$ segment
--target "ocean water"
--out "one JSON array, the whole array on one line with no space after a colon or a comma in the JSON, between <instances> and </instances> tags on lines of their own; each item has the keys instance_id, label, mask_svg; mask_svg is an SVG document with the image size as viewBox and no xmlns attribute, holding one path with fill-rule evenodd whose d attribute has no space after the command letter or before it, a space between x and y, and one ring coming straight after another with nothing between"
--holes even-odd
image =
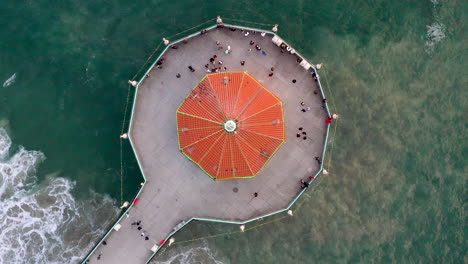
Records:
<instances>
[{"instance_id":1,"label":"ocean water","mask_svg":"<svg viewBox=\"0 0 468 264\"><path fill-rule=\"evenodd\" d=\"M102 230L117 213L117 209L113 205L112 199L107 195L91 193L90 198L86 200L78 201L72 196L72 189L77 185L69 179L59 176L59 172L48 174L40 183L37 179L37 167L47 159L41 151L28 150L23 147L12 148L12 142L5 129L0 128L0 224L0 263L75 263L80 261L84 250L90 242L96 240L103 234Z\"/></svg>"},{"instance_id":2,"label":"ocean water","mask_svg":"<svg viewBox=\"0 0 468 264\"><path fill-rule=\"evenodd\" d=\"M294 218L273 217L249 226L260 225L245 233L220 234L236 231L236 226L202 223L191 224L176 236L176 245L166 249L155 259L155 263L463 263L467 261L466 223L467 171L467 54L466 50L468 5L458 0L348 1L175 1L63 1L52 4L48 1L20 1L4 0L0 10L0 263L78 263L118 214L118 204L133 197L142 178L128 145L119 146L119 138L128 91L126 81L138 71L162 38L173 35L221 15L228 22L260 27L279 23L279 34L314 63L324 62L320 75L332 110L341 115L332 130L328 155L325 162L331 175L321 178L296 205Z\"/></svg>"}]
</instances>

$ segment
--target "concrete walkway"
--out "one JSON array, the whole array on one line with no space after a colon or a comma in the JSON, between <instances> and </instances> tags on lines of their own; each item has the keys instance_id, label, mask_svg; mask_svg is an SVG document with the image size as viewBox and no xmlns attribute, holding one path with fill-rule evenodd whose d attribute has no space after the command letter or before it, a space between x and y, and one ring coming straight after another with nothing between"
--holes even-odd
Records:
<instances>
[{"instance_id":1,"label":"concrete walkway","mask_svg":"<svg viewBox=\"0 0 468 264\"><path fill-rule=\"evenodd\" d=\"M151 247L166 237L180 223L194 217L218 219L233 221L243 221L270 213L285 208L297 196L301 189L299 181L315 174L320 167L313 157L321 155L326 133L326 111L323 107L322 101L317 83L311 78L310 73L298 65L295 55L284 53L271 41L272 35L250 34L247 38L239 30L235 31L226 28L211 30L205 35L192 38L187 44L178 44L178 49L168 49L163 67L159 69L152 69L149 76L139 86L130 135L147 181L137 203L130 211L129 217L125 217L121 223L122 227L118 232L113 231L106 240L107 245L101 245L89 259L89 263L145 263L152 254ZM215 182L178 150L176 123L176 109L206 73L205 64L209 63L209 59L216 54L229 71L247 71L283 100L287 141L255 179ZM224 47L231 46L232 53L228 55L217 49L215 40L219 40ZM308 136L307 141L296 137L299 127L303 127ZM251 40L260 45L267 55L263 55L249 44ZM311 111L302 112L301 100L305 102ZM141 221L142 230L137 230L137 225L130 225L136 221ZM268 77L271 67L275 67L274 76ZM146 241L141 235L142 231L150 239ZM195 68L195 72L189 72L188 65ZM243 67L239 62L243 60L247 61ZM181 73L181 78L176 78L177 73ZM254 192L258 192L258 197L254 198ZM96 258L101 254L100 261Z\"/></svg>"}]
</instances>

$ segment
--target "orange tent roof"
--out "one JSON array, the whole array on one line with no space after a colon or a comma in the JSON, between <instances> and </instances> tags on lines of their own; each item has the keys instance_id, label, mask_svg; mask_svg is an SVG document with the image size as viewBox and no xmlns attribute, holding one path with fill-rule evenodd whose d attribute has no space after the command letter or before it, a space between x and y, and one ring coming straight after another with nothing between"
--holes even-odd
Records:
<instances>
[{"instance_id":1,"label":"orange tent roof","mask_svg":"<svg viewBox=\"0 0 468 264\"><path fill-rule=\"evenodd\" d=\"M282 101L246 72L224 72L206 75L183 102L177 110L177 125L180 150L210 176L216 180L224 180L246 178L252 178L261 170L272 156L286 140L285 134Z\"/></svg>"}]
</instances>

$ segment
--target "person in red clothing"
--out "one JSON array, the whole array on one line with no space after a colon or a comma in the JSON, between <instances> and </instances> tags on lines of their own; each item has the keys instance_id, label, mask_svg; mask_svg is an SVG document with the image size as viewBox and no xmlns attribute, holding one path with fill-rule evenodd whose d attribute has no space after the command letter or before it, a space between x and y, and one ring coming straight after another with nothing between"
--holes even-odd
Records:
<instances>
[{"instance_id":1,"label":"person in red clothing","mask_svg":"<svg viewBox=\"0 0 468 264\"><path fill-rule=\"evenodd\" d=\"M332 123L333 118L332 117L328 117L325 121L325 123L330 124Z\"/></svg>"}]
</instances>

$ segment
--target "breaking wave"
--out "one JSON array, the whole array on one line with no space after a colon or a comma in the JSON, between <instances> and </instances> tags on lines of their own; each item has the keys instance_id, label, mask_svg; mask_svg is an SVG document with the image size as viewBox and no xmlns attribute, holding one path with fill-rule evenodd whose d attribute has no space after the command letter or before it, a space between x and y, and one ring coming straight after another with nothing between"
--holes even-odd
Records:
<instances>
[{"instance_id":1,"label":"breaking wave","mask_svg":"<svg viewBox=\"0 0 468 264\"><path fill-rule=\"evenodd\" d=\"M446 29L445 25L437 21L439 20L438 9L439 1L437 0L431 0L431 1L433 5L433 15L436 22L435 22L430 25L426 25L427 30L426 37L425 47L425 51L429 54L433 52L437 44L446 38Z\"/></svg>"},{"instance_id":2,"label":"breaking wave","mask_svg":"<svg viewBox=\"0 0 468 264\"><path fill-rule=\"evenodd\" d=\"M40 183L37 182L36 173L37 166L45 160L45 155L39 151L30 151L20 146L15 153L9 153L12 142L4 128L0 128L0 263L79 263L92 245L103 233L104 228L116 217L118 211L111 198L93 192L88 200L82 201L75 200L71 193L75 185L72 181L58 176L58 173L46 176L45 180Z\"/></svg>"},{"instance_id":3,"label":"breaking wave","mask_svg":"<svg viewBox=\"0 0 468 264\"><path fill-rule=\"evenodd\" d=\"M3 87L7 87L11 85L15 82L16 78L16 73L15 73L7 79L3 84Z\"/></svg>"},{"instance_id":4,"label":"breaking wave","mask_svg":"<svg viewBox=\"0 0 468 264\"><path fill-rule=\"evenodd\" d=\"M446 30L445 26L443 24L439 23L436 22L431 25L426 26L427 28L427 40L425 44L428 51L432 51L437 43L438 43L443 40L446 36L445 32Z\"/></svg>"}]
</instances>

